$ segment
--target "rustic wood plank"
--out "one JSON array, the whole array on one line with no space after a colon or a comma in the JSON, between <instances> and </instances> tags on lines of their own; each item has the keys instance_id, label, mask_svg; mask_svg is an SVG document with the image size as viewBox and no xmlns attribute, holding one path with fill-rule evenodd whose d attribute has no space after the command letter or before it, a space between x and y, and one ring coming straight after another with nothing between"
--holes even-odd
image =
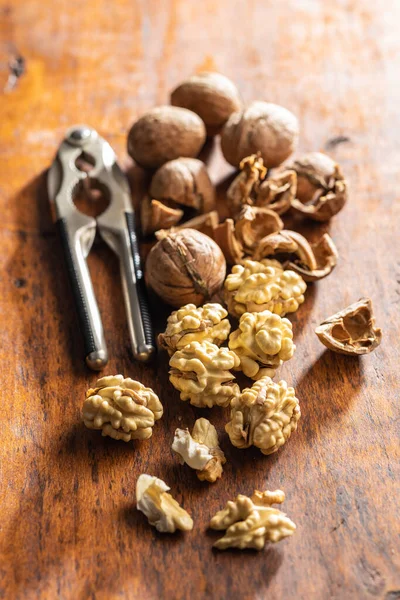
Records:
<instances>
[{"instance_id":1,"label":"rustic wood plank","mask_svg":"<svg viewBox=\"0 0 400 600\"><path fill-rule=\"evenodd\" d=\"M13 89L2 94L0 104L1 297L0 302L2 384L3 388L0 507L0 597L17 599L210 598L214 599L353 598L394 600L400 596L399 519L398 307L400 302L398 133L400 125L398 2L389 0L383 9L373 0L243 3L182 1L138 2L97 0L60 2L26 0L0 6L1 88L7 84L7 58L14 50L26 59L26 70ZM215 485L202 484L188 468L179 466L170 449L174 428L192 424L199 415L210 416L222 433L227 411L217 409L201 411L181 402L167 380L167 358L161 354L154 365L145 368L131 362L115 257L99 244L89 258L111 358L108 373L122 372L152 386L161 396L166 413L148 442L127 445L103 438L80 425L80 410L86 388L96 380L80 361L83 351L57 239L50 218L43 176L68 125L88 121L112 143L130 173L136 193L142 185L142 173L132 169L125 152L126 131L134 118L153 104L168 102L168 91L186 75L203 68L216 68L236 80L246 100L258 98L282 103L300 116L302 150L328 149L343 166L352 186L349 206L328 225L340 252L341 261L330 278L308 288L306 302L293 318L297 349L294 359L282 368L281 375L297 388L303 415L297 432L279 453L270 457L234 449L224 433L221 441L228 458L223 479ZM230 498L266 486L286 490L285 510L298 526L296 536L261 554L211 551L215 534L206 531L209 517ZM363 295L371 295L385 339L375 353L359 360L331 354L321 346L312 330L323 318ZM163 477L195 519L195 530L188 535L160 536L134 508L135 481L142 471ZM216 146L208 159L216 183L230 174ZM314 239L325 227L314 224L302 227ZM157 305L160 328L169 310ZM339 135L349 140L335 145Z\"/></svg>"}]
</instances>

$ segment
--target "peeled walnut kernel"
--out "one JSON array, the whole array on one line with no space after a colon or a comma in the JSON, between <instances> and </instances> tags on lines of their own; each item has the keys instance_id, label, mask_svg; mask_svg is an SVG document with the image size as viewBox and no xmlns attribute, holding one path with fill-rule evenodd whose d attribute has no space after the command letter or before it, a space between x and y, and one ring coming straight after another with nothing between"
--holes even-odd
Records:
<instances>
[{"instance_id":1,"label":"peeled walnut kernel","mask_svg":"<svg viewBox=\"0 0 400 600\"><path fill-rule=\"evenodd\" d=\"M305 154L293 161L288 167L297 173L297 191L296 198L292 200L292 206L295 211L316 221L327 221L341 210L347 201L347 183L338 164L327 155L317 152Z\"/></svg>"},{"instance_id":2,"label":"peeled walnut kernel","mask_svg":"<svg viewBox=\"0 0 400 600\"><path fill-rule=\"evenodd\" d=\"M147 439L151 437L155 421L161 418L163 413L163 408L157 395L149 388L137 381L119 375L102 377L96 383L96 388L88 390L83 408L83 419L87 428L102 430L102 435L127 442L133 439Z\"/></svg>"},{"instance_id":3,"label":"peeled walnut kernel","mask_svg":"<svg viewBox=\"0 0 400 600\"><path fill-rule=\"evenodd\" d=\"M218 540L213 546L219 549L236 548L242 549L251 548L262 550L267 542L275 543L286 537L291 536L296 529L296 525L281 511L272 507L273 504L282 504L285 499L284 491L278 490L273 492L267 491L263 492L255 491L250 498L243 495L238 495L235 501L228 501L224 509L220 511L211 519L210 528L217 530L226 530L224 537Z\"/></svg>"},{"instance_id":4,"label":"peeled walnut kernel","mask_svg":"<svg viewBox=\"0 0 400 600\"><path fill-rule=\"evenodd\" d=\"M193 529L193 521L190 516L168 492L171 489L161 479L145 474L143 474L138 477L136 488L137 509L145 514L151 524L161 533L173 533L178 529L184 531L189 531Z\"/></svg>"},{"instance_id":5,"label":"peeled walnut kernel","mask_svg":"<svg viewBox=\"0 0 400 600\"><path fill-rule=\"evenodd\" d=\"M197 308L194 304L186 305L175 311L168 317L167 326L165 332L159 335L158 340L161 347L167 350L171 357L176 350L184 348L188 344L194 341L208 341L220 346L227 338L230 331L230 323L226 318L228 313L219 303L210 303Z\"/></svg>"},{"instance_id":6,"label":"peeled walnut kernel","mask_svg":"<svg viewBox=\"0 0 400 600\"><path fill-rule=\"evenodd\" d=\"M246 259L239 264L234 266L230 275L226 278L224 286L224 293L229 313L233 316L239 317L246 312L261 312L265 310L269 310L281 316L297 310L300 304L304 302L304 293L306 289L306 285L301 276L291 271L284 270L282 266L278 261L265 259L258 261Z\"/></svg>"},{"instance_id":7,"label":"peeled walnut kernel","mask_svg":"<svg viewBox=\"0 0 400 600\"><path fill-rule=\"evenodd\" d=\"M195 421L195 424L191 435L188 429L176 429L172 449L175 452L181 457L182 464L185 463L191 468L196 470L198 478L202 481L215 482L222 474L222 465L226 463L225 455L219 446L218 437L215 427L207 419L201 418Z\"/></svg>"},{"instance_id":8,"label":"peeled walnut kernel","mask_svg":"<svg viewBox=\"0 0 400 600\"><path fill-rule=\"evenodd\" d=\"M258 101L252 103L242 111L232 114L223 128L221 136L221 146L224 157L232 166L239 167L242 159L258 152L263 160L265 167L270 168L277 167L292 154L297 145L299 130L297 118L288 110L275 104Z\"/></svg>"},{"instance_id":9,"label":"peeled walnut kernel","mask_svg":"<svg viewBox=\"0 0 400 600\"><path fill-rule=\"evenodd\" d=\"M145 196L142 201L140 206L141 214L141 226L143 235L149 235L163 228L169 228L178 223L183 216L183 211L172 207L162 203L157 200L151 199L147 196Z\"/></svg>"},{"instance_id":10,"label":"peeled walnut kernel","mask_svg":"<svg viewBox=\"0 0 400 600\"><path fill-rule=\"evenodd\" d=\"M200 343L195 341L187 345L182 349L177 351L170 360L170 381L175 388L180 391L180 398L184 401L189 400L192 405L199 407L228 406L233 398L239 394L239 386L233 382L234 377L229 370L239 367L239 358L232 352L226 348L221 348L207 341Z\"/></svg>"},{"instance_id":11,"label":"peeled walnut kernel","mask_svg":"<svg viewBox=\"0 0 400 600\"><path fill-rule=\"evenodd\" d=\"M289 360L294 355L294 350L292 325L290 321L268 311L257 313L245 313L241 316L238 329L229 336L229 348L240 357L240 368L245 375L253 379L258 379L266 375L270 377L274 376L277 368L285 361Z\"/></svg>"},{"instance_id":12,"label":"peeled walnut kernel","mask_svg":"<svg viewBox=\"0 0 400 600\"><path fill-rule=\"evenodd\" d=\"M146 262L146 282L167 304L177 307L190 303L199 305L210 299L222 286L226 271L226 264L225 259L218 245L209 237L193 229L183 229L172 233L166 233L151 250Z\"/></svg>"},{"instance_id":13,"label":"peeled walnut kernel","mask_svg":"<svg viewBox=\"0 0 400 600\"><path fill-rule=\"evenodd\" d=\"M214 136L219 132L231 114L241 108L242 103L238 90L231 80L221 74L213 72L203 72L194 75L177 87L171 94L171 104L189 109L199 115L205 123L208 136Z\"/></svg>"},{"instance_id":14,"label":"peeled walnut kernel","mask_svg":"<svg viewBox=\"0 0 400 600\"><path fill-rule=\"evenodd\" d=\"M150 187L150 195L154 198L164 202L171 202L193 208L202 213L211 211L214 207L215 203L215 189L211 181L205 164L201 161L195 158L178 158L165 163L157 170L152 179Z\"/></svg>"},{"instance_id":15,"label":"peeled walnut kernel","mask_svg":"<svg viewBox=\"0 0 400 600\"><path fill-rule=\"evenodd\" d=\"M366 298L362 298L357 302L351 305L325 320L315 331L319 339L326 347L335 352L348 355L361 355L371 353L381 342L382 336L382 332L380 328L375 327L375 320L371 300Z\"/></svg>"},{"instance_id":16,"label":"peeled walnut kernel","mask_svg":"<svg viewBox=\"0 0 400 600\"><path fill-rule=\"evenodd\" d=\"M290 437L293 431L297 430L297 423L301 414L298 400L292 387L288 387L286 381L273 382L270 377L264 376L254 383L252 387L244 389L241 394L233 399L231 403L231 420L225 428L233 445L241 449L248 448L253 445L261 450L263 454L268 455L277 451Z\"/></svg>"},{"instance_id":17,"label":"peeled walnut kernel","mask_svg":"<svg viewBox=\"0 0 400 600\"><path fill-rule=\"evenodd\" d=\"M128 153L136 163L143 167L152 169L157 168L168 161L181 157L197 157L206 139L205 125L198 115L186 109L172 106L160 106L148 111L133 124L128 135Z\"/></svg>"}]
</instances>

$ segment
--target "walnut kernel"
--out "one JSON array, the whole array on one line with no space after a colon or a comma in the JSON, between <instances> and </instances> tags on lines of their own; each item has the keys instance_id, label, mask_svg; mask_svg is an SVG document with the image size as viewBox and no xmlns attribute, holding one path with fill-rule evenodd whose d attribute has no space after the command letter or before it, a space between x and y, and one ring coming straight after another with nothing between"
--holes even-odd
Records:
<instances>
[{"instance_id":1,"label":"walnut kernel","mask_svg":"<svg viewBox=\"0 0 400 600\"><path fill-rule=\"evenodd\" d=\"M190 516L168 492L171 489L161 479L145 474L141 474L137 480L136 491L137 509L145 514L149 521L159 532L166 533L173 533L178 529L184 531L188 531L193 529L193 521Z\"/></svg>"}]
</instances>

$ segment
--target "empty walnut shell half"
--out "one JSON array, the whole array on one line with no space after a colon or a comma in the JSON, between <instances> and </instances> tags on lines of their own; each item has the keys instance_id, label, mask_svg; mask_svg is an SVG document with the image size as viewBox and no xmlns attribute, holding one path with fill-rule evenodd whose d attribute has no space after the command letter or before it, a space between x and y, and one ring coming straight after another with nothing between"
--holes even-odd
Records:
<instances>
[{"instance_id":1,"label":"empty walnut shell half","mask_svg":"<svg viewBox=\"0 0 400 600\"><path fill-rule=\"evenodd\" d=\"M319 339L326 347L335 352L348 355L359 355L368 354L381 344L382 333L380 328L375 327L375 319L373 313L371 299L363 298L351 305L325 320L315 331Z\"/></svg>"},{"instance_id":2,"label":"empty walnut shell half","mask_svg":"<svg viewBox=\"0 0 400 600\"><path fill-rule=\"evenodd\" d=\"M234 112L240 110L242 103L238 90L231 80L221 74L214 72L203 72L194 75L177 87L171 94L171 103L172 105L186 108L198 114L202 119L206 126L208 136L214 136L219 132L230 116Z\"/></svg>"},{"instance_id":3,"label":"empty walnut shell half","mask_svg":"<svg viewBox=\"0 0 400 600\"><path fill-rule=\"evenodd\" d=\"M195 209L201 212L208 212L214 207L215 201L215 190L207 171L205 164L200 160L193 158L178 158L178 159L167 162L157 170L152 179L150 189L150 193L151 197L162 201L172 201L177 204L187 206Z\"/></svg>"},{"instance_id":4,"label":"empty walnut shell half","mask_svg":"<svg viewBox=\"0 0 400 600\"><path fill-rule=\"evenodd\" d=\"M297 177L295 171L291 170L284 170L269 177L262 182L259 188L255 203L259 207L266 207L280 215L286 213L290 208L293 200L295 199L297 186Z\"/></svg>"},{"instance_id":5,"label":"empty walnut shell half","mask_svg":"<svg viewBox=\"0 0 400 600\"><path fill-rule=\"evenodd\" d=\"M164 228L168 229L180 221L184 214L181 209L171 207L157 200L152 199L146 195L142 201L140 206L141 222L142 231L143 235L149 235L160 229Z\"/></svg>"},{"instance_id":6,"label":"empty walnut shell half","mask_svg":"<svg viewBox=\"0 0 400 600\"><path fill-rule=\"evenodd\" d=\"M213 229L212 236L221 249L228 264L237 264L244 256L244 251L243 246L237 238L235 232L235 224L233 220L229 218Z\"/></svg>"},{"instance_id":7,"label":"empty walnut shell half","mask_svg":"<svg viewBox=\"0 0 400 600\"><path fill-rule=\"evenodd\" d=\"M266 208L260 208L248 206L244 207L237 217L235 223L235 231L236 237L242 245L245 250L246 254L252 255L260 240L270 234L275 233L283 229L283 223L279 216L273 211Z\"/></svg>"},{"instance_id":8,"label":"empty walnut shell half","mask_svg":"<svg viewBox=\"0 0 400 600\"><path fill-rule=\"evenodd\" d=\"M178 308L183 305L191 303L198 306L209 300L222 286L226 271L226 263L222 251L212 239L198 231L191 229L183 229L169 234L167 231L164 235L151 250L146 262L146 283L167 303Z\"/></svg>"},{"instance_id":9,"label":"empty walnut shell half","mask_svg":"<svg viewBox=\"0 0 400 600\"><path fill-rule=\"evenodd\" d=\"M338 258L338 253L335 245L332 239L327 233L323 235L317 243L310 246L306 239L296 232L290 232L293 240L293 234L297 234L294 240L297 240L298 246L296 253L300 259L293 262L291 261L285 264L286 268L296 272L307 282L311 282L319 280L329 275L336 266ZM299 243L300 238L306 241L306 245Z\"/></svg>"},{"instance_id":10,"label":"empty walnut shell half","mask_svg":"<svg viewBox=\"0 0 400 600\"><path fill-rule=\"evenodd\" d=\"M295 171L297 175L297 189L296 198L292 200L292 207L295 211L316 221L327 221L341 210L347 201L347 183L338 164L332 158L322 153L314 152L301 156L286 167Z\"/></svg>"}]
</instances>

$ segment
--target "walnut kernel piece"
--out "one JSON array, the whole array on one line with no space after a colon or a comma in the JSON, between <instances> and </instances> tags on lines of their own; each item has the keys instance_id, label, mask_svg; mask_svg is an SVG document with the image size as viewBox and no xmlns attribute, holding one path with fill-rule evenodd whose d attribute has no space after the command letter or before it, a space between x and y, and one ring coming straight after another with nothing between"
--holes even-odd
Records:
<instances>
[{"instance_id":1,"label":"walnut kernel piece","mask_svg":"<svg viewBox=\"0 0 400 600\"><path fill-rule=\"evenodd\" d=\"M231 273L226 279L224 285L224 293L229 313L235 317L239 317L246 312L261 312L265 310L269 310L281 316L297 310L300 304L304 302L304 293L306 289L306 285L300 275L288 270L284 270L282 266L278 261L265 259L258 261L246 259L239 264L234 266Z\"/></svg>"},{"instance_id":2,"label":"walnut kernel piece","mask_svg":"<svg viewBox=\"0 0 400 600\"><path fill-rule=\"evenodd\" d=\"M280 215L285 213L290 209L292 202L296 197L297 181L297 176L295 171L286 169L271 176L264 180L261 184L254 202L254 205L258 207L266 207Z\"/></svg>"},{"instance_id":3,"label":"walnut kernel piece","mask_svg":"<svg viewBox=\"0 0 400 600\"><path fill-rule=\"evenodd\" d=\"M195 421L195 424L191 435L188 429L176 429L174 440L172 446L172 450L180 455L182 463L186 463L191 468L197 470L197 477L202 481L215 482L222 474L222 465L226 463L225 455L219 446L218 437L215 427L207 419L201 418Z\"/></svg>"},{"instance_id":4,"label":"walnut kernel piece","mask_svg":"<svg viewBox=\"0 0 400 600\"><path fill-rule=\"evenodd\" d=\"M267 311L256 313L245 313L240 317L239 328L229 336L229 348L240 357L240 368L246 376L256 380L264 376L274 377L276 370L283 362L292 358L294 351L292 324L289 320Z\"/></svg>"},{"instance_id":5,"label":"walnut kernel piece","mask_svg":"<svg viewBox=\"0 0 400 600\"><path fill-rule=\"evenodd\" d=\"M170 360L171 369L169 378L173 386L180 391L180 398L184 401L189 400L192 405L199 407L211 407L216 405L225 407L229 405L232 399L239 394L239 386L233 382L234 377L230 370L238 367L240 361L236 354L225 348L221 348L207 341L200 343L195 341L187 345L182 349L177 351Z\"/></svg>"},{"instance_id":6,"label":"walnut kernel piece","mask_svg":"<svg viewBox=\"0 0 400 600\"><path fill-rule=\"evenodd\" d=\"M205 125L198 115L193 112L183 108L171 106L160 106L150 110L139 118L133 125L128 134L128 153L136 163L143 167L152 169L157 168L166 162L181 157L197 157L206 139Z\"/></svg>"},{"instance_id":7,"label":"walnut kernel piece","mask_svg":"<svg viewBox=\"0 0 400 600\"><path fill-rule=\"evenodd\" d=\"M200 305L207 301L222 287L226 271L226 262L221 250L217 244L209 237L194 229L182 229L172 233L166 233L151 250L146 261L146 283L167 303L178 308L185 304L190 303Z\"/></svg>"},{"instance_id":8,"label":"walnut kernel piece","mask_svg":"<svg viewBox=\"0 0 400 600\"><path fill-rule=\"evenodd\" d=\"M133 439L147 439L151 437L155 421L161 418L163 413L163 408L157 395L149 388L137 381L119 375L102 377L97 381L94 389L88 389L82 412L84 424L90 429L102 430L102 435L127 442Z\"/></svg>"},{"instance_id":9,"label":"walnut kernel piece","mask_svg":"<svg viewBox=\"0 0 400 600\"><path fill-rule=\"evenodd\" d=\"M347 183L338 164L326 154L314 152L300 156L287 167L297 172L297 193L296 198L292 200L292 206L294 210L316 221L327 221L341 210L347 201Z\"/></svg>"},{"instance_id":10,"label":"walnut kernel piece","mask_svg":"<svg viewBox=\"0 0 400 600\"><path fill-rule=\"evenodd\" d=\"M315 332L322 343L329 349L338 353L349 355L361 355L371 353L381 342L382 336L382 332L380 328L375 327L375 320L371 300L367 298L362 298L357 302L328 318L320 325L316 328Z\"/></svg>"},{"instance_id":11,"label":"walnut kernel piece","mask_svg":"<svg viewBox=\"0 0 400 600\"><path fill-rule=\"evenodd\" d=\"M235 167L239 167L240 162L246 157L255 153L259 152L267 169L279 166L283 161L287 159L297 146L299 130L297 118L288 110L275 104L258 101L252 103L242 111L232 114L223 128L221 136L221 146L223 154L226 160Z\"/></svg>"},{"instance_id":12,"label":"walnut kernel piece","mask_svg":"<svg viewBox=\"0 0 400 600\"><path fill-rule=\"evenodd\" d=\"M140 206L141 222L142 231L143 235L149 235L163 228L169 228L176 224L180 221L184 214L182 210L168 206L157 200L151 199L149 196L145 196L142 201Z\"/></svg>"},{"instance_id":13,"label":"walnut kernel piece","mask_svg":"<svg viewBox=\"0 0 400 600\"><path fill-rule=\"evenodd\" d=\"M150 195L154 198L164 202L171 202L193 208L202 213L209 212L214 208L215 202L215 189L211 181L205 164L201 161L195 158L179 158L167 162L160 167L153 176L150 187Z\"/></svg>"},{"instance_id":14,"label":"walnut kernel piece","mask_svg":"<svg viewBox=\"0 0 400 600\"><path fill-rule=\"evenodd\" d=\"M231 443L236 447L243 449L253 445L261 450L263 454L268 455L277 451L290 437L293 431L297 430L297 423L301 415L299 403L293 388L287 386L286 381L273 382L270 377L264 376L254 383L252 387L244 389L240 395L232 400L231 407L231 421L227 423L225 429L229 436Z\"/></svg>"},{"instance_id":15,"label":"walnut kernel piece","mask_svg":"<svg viewBox=\"0 0 400 600\"><path fill-rule=\"evenodd\" d=\"M190 516L168 492L170 489L162 480L147 474L141 474L137 480L136 491L137 509L145 514L149 521L159 532L166 533L173 533L178 529L184 531L189 531L193 529L193 521Z\"/></svg>"},{"instance_id":16,"label":"walnut kernel piece","mask_svg":"<svg viewBox=\"0 0 400 600\"><path fill-rule=\"evenodd\" d=\"M275 504L281 504L286 499L283 491L277 490L273 492L267 491L263 492L255 491L251 498L243 495L238 495L235 501L228 501L224 509L220 511L211 519L210 528L217 530L226 530L225 535L215 543L214 547L223 550L231 547L240 549L251 548L262 550L267 542L275 543L286 537L293 535L296 525L281 511L271 506Z\"/></svg>"},{"instance_id":17,"label":"walnut kernel piece","mask_svg":"<svg viewBox=\"0 0 400 600\"><path fill-rule=\"evenodd\" d=\"M238 90L231 80L221 74L213 72L203 72L194 75L177 87L171 94L171 104L175 106L180 106L191 110L199 115L205 123L208 136L214 136L219 132L231 114L241 108L242 103Z\"/></svg>"},{"instance_id":18,"label":"walnut kernel piece","mask_svg":"<svg viewBox=\"0 0 400 600\"><path fill-rule=\"evenodd\" d=\"M220 346L228 337L230 330L230 323L226 318L228 313L219 303L210 303L197 308L194 304L188 304L175 311L168 317L166 331L158 336L158 341L161 347L167 350L170 356L177 350L182 348L193 341L208 341Z\"/></svg>"}]
</instances>

